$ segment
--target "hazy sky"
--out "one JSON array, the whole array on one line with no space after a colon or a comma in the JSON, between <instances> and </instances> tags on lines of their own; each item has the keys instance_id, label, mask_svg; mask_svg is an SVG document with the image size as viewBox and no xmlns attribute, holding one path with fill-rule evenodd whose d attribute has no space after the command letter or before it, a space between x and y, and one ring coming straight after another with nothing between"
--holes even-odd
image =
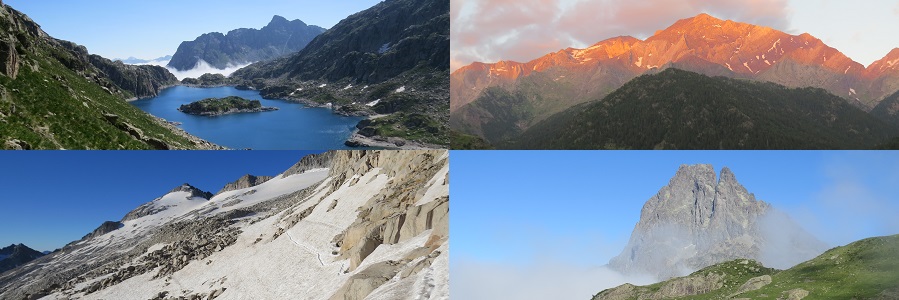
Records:
<instances>
[{"instance_id":1,"label":"hazy sky","mask_svg":"<svg viewBox=\"0 0 899 300\"><path fill-rule=\"evenodd\" d=\"M842 245L862 238L899 233L899 221L895 217L899 212L899 156L896 152L779 151L454 151L451 155L453 211L451 218L453 257L450 268L452 293L466 299L488 299L496 297L515 299L540 299L540 294L572 293L566 296L586 298L604 288L602 283L615 282L612 286L637 279L625 279L602 267L623 249L639 217L642 205L668 183L681 164L709 163L719 172L725 165L733 171L738 181L758 198L785 212L808 231L831 246ZM557 299L571 298L556 294ZM507 294L514 289L519 294Z\"/></svg>"},{"instance_id":2,"label":"hazy sky","mask_svg":"<svg viewBox=\"0 0 899 300\"><path fill-rule=\"evenodd\" d=\"M233 0L171 0L149 1L127 0L75 0L59 1L5 0L4 3L26 14L38 23L47 33L56 38L67 40L86 46L90 52L112 59L134 57L150 59L173 54L182 41L193 40L204 33L213 32L225 33L236 28L260 28L268 24L274 15L280 15L290 20L299 19L308 24L329 28L351 14L364 10L380 2L376 0L352 0L335 2L304 0L267 0L255 1Z\"/></svg>"},{"instance_id":3,"label":"hazy sky","mask_svg":"<svg viewBox=\"0 0 899 300\"><path fill-rule=\"evenodd\" d=\"M704 12L720 18L768 26L792 34L809 33L866 66L883 57L899 44L899 1L889 0L844 1L832 0L643 0L639 1L623 0L452 0L451 5L451 70L456 69L475 61L492 62L503 60L528 61L548 53L569 47L582 48L613 36L628 35L643 39L681 19L688 18Z\"/></svg>"},{"instance_id":4,"label":"hazy sky","mask_svg":"<svg viewBox=\"0 0 899 300\"><path fill-rule=\"evenodd\" d=\"M161 196L184 183L188 183L203 190L215 193L228 183L236 180L245 174L274 176L286 170L310 152L304 151L28 151L21 152L1 151L0 164L3 168L0 177L0 247L21 243L40 251L56 249L89 233L105 221L118 221L127 213L140 205Z\"/></svg>"}]
</instances>

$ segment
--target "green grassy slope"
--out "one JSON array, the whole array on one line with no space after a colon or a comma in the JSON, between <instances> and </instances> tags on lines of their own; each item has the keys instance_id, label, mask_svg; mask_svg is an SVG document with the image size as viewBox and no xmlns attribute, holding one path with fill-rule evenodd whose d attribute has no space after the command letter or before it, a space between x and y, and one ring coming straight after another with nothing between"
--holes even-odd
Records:
<instances>
[{"instance_id":1,"label":"green grassy slope","mask_svg":"<svg viewBox=\"0 0 899 300\"><path fill-rule=\"evenodd\" d=\"M795 296L805 295L803 299L897 299L899 290L899 235L869 238L831 249L815 258L783 271L766 268L754 261L741 259L714 265L695 272L687 276L672 279L646 286L623 285L612 289L605 290L595 295L592 299L785 299L789 298L791 293ZM741 289L753 278L760 278L765 275L770 276L770 283L759 286L754 289Z\"/></svg>"}]
</instances>

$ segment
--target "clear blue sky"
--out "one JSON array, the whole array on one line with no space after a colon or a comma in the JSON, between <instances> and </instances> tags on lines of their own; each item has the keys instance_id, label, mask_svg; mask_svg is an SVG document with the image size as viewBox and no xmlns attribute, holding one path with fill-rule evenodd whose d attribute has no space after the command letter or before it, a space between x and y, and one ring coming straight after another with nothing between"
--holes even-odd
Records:
<instances>
[{"instance_id":1,"label":"clear blue sky","mask_svg":"<svg viewBox=\"0 0 899 300\"><path fill-rule=\"evenodd\" d=\"M91 53L110 58L126 58L130 56L147 59L173 54L182 41L193 40L200 35L210 32L225 32L239 28L260 28L266 25L274 15L280 15L290 20L299 19L308 24L329 28L348 16L381 2L377 0L325 1L299 0L268 0L256 1L234 0L172 0L150 1L126 0L75 0L59 1L7 0L3 2L28 15L53 37L70 41L86 46Z\"/></svg>"},{"instance_id":2,"label":"clear blue sky","mask_svg":"<svg viewBox=\"0 0 899 300\"><path fill-rule=\"evenodd\" d=\"M451 155L452 195L451 233L454 258L466 261L518 265L526 265L549 257L579 265L603 265L622 250L638 219L643 204L668 182L681 164L711 163L719 173L723 166L729 167L744 186L757 197L788 213L800 224L824 241L834 246L876 235L899 234L899 198L899 152L779 151L491 151L453 151Z\"/></svg>"},{"instance_id":3,"label":"clear blue sky","mask_svg":"<svg viewBox=\"0 0 899 300\"><path fill-rule=\"evenodd\" d=\"M286 170L310 152L305 151L20 151L0 151L0 247L15 243L23 243L39 251L56 249L89 233L105 221L118 221L128 212L142 204L151 201L184 183L189 183L201 189L215 193L226 184L246 174L273 176Z\"/></svg>"}]
</instances>

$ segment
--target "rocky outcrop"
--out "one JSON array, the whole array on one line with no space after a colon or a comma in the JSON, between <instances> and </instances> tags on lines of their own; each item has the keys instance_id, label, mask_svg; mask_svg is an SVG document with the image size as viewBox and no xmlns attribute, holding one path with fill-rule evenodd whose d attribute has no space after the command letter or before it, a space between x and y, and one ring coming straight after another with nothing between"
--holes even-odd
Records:
<instances>
[{"instance_id":1,"label":"rocky outcrop","mask_svg":"<svg viewBox=\"0 0 899 300\"><path fill-rule=\"evenodd\" d=\"M741 294L745 292L750 291L757 290L773 282L771 276L766 274L761 276L755 277L750 279L739 288L735 294Z\"/></svg>"},{"instance_id":2,"label":"rocky outcrop","mask_svg":"<svg viewBox=\"0 0 899 300\"><path fill-rule=\"evenodd\" d=\"M133 106L121 102L126 99L156 95L162 87L178 82L163 68L148 66L128 66L90 55L86 48L80 45L48 36L32 19L9 6L0 6L0 76L10 79L0 89L4 104L0 106L0 119L3 129L0 147L15 149L196 149L211 149L215 147L153 117ZM108 119L103 115L115 116L114 120ZM23 80L21 75L28 73L28 78Z\"/></svg>"},{"instance_id":3,"label":"rocky outcrop","mask_svg":"<svg viewBox=\"0 0 899 300\"><path fill-rule=\"evenodd\" d=\"M773 237L764 231L764 223L772 221L764 218L774 212L769 204L758 200L739 183L728 167L722 168L719 180L711 165L682 165L667 185L644 204L639 221L634 229L629 242L622 252L609 262L610 267L627 274L648 274L663 279L684 275L710 265L738 258L763 259L763 250L772 243ZM804 241L801 243L789 243L789 248L798 252L811 252L810 256L798 259L794 263L801 262L826 250L826 246L793 223L785 219L780 230L791 233L783 239Z\"/></svg>"},{"instance_id":4,"label":"rocky outcrop","mask_svg":"<svg viewBox=\"0 0 899 300\"><path fill-rule=\"evenodd\" d=\"M398 272L401 265L400 262L392 261L388 261L375 264L358 273L353 275L344 286L339 289L329 300L362 300L370 293L395 276Z\"/></svg>"},{"instance_id":5,"label":"rocky outcrop","mask_svg":"<svg viewBox=\"0 0 899 300\"><path fill-rule=\"evenodd\" d=\"M335 151L329 151L321 154L313 154L302 157L299 162L298 162L282 173L284 177L302 173L309 170L315 169L330 168L332 164L332 160L337 152Z\"/></svg>"},{"instance_id":6,"label":"rocky outcrop","mask_svg":"<svg viewBox=\"0 0 899 300\"><path fill-rule=\"evenodd\" d=\"M167 209L167 207L155 205L155 200L144 204L129 212L122 218L121 222L137 219L146 216L158 213ZM192 198L196 197L204 199L210 199L213 195L212 193L201 190L185 182L184 184L171 190L167 194L178 192L186 192L190 194L185 198ZM162 197L155 199L157 200Z\"/></svg>"},{"instance_id":7,"label":"rocky outcrop","mask_svg":"<svg viewBox=\"0 0 899 300\"><path fill-rule=\"evenodd\" d=\"M98 69L118 87L131 93L136 98L156 97L162 89L176 84L179 82L177 78L165 68L159 66L149 65L129 65L125 64L120 61L113 61L97 55L89 55L90 63Z\"/></svg>"},{"instance_id":8,"label":"rocky outcrop","mask_svg":"<svg viewBox=\"0 0 899 300\"><path fill-rule=\"evenodd\" d=\"M4 5L0 4L0 73L12 79L16 79L19 71L23 64L22 57L27 49L33 46L33 38L46 38L47 34L32 20L26 15L13 9Z\"/></svg>"},{"instance_id":9,"label":"rocky outcrop","mask_svg":"<svg viewBox=\"0 0 899 300\"><path fill-rule=\"evenodd\" d=\"M16 49L14 37L10 36L6 37L0 37L0 71L2 71L4 75L13 79L17 77L20 64L19 59L19 55Z\"/></svg>"},{"instance_id":10,"label":"rocky outcrop","mask_svg":"<svg viewBox=\"0 0 899 300\"><path fill-rule=\"evenodd\" d=\"M326 30L314 25L308 25L299 20L290 21L280 16L274 16L270 23L261 29L250 29L244 28L232 30L226 34L216 32L204 34L193 41L186 41L181 44L167 65L181 71L188 70L196 67L200 60L204 61L215 68L224 69L230 66L259 61L267 60L298 51L307 45L314 38Z\"/></svg>"},{"instance_id":11,"label":"rocky outcrop","mask_svg":"<svg viewBox=\"0 0 899 300\"><path fill-rule=\"evenodd\" d=\"M263 183L273 178L272 176L257 176L246 174L236 181L226 184L221 190L216 193L216 195L220 194L224 192L253 187Z\"/></svg>"},{"instance_id":12,"label":"rocky outcrop","mask_svg":"<svg viewBox=\"0 0 899 300\"><path fill-rule=\"evenodd\" d=\"M83 236L81 240L86 240L103 235L118 229L124 225L120 222L114 221L105 221L96 229L87 235Z\"/></svg>"},{"instance_id":13,"label":"rocky outcrop","mask_svg":"<svg viewBox=\"0 0 899 300\"><path fill-rule=\"evenodd\" d=\"M766 268L757 262L752 260L740 259L708 267L687 276L674 278L648 286L637 286L626 284L602 291L593 296L592 300L635 299L684 299L693 296L703 295L707 297L711 295L721 295L710 297L712 299L731 299L742 293L759 289L771 283L772 279L770 275L776 273L774 269Z\"/></svg>"},{"instance_id":14,"label":"rocky outcrop","mask_svg":"<svg viewBox=\"0 0 899 300\"><path fill-rule=\"evenodd\" d=\"M349 78L354 82L380 83L394 77L417 66L424 66L446 71L449 67L449 3L445 1L425 0L393 0L382 2L362 12L350 16L316 38L298 53L269 63L257 64L236 72L233 76L249 79L263 77L280 77L285 76L302 80L322 79L332 81Z\"/></svg>"}]
</instances>

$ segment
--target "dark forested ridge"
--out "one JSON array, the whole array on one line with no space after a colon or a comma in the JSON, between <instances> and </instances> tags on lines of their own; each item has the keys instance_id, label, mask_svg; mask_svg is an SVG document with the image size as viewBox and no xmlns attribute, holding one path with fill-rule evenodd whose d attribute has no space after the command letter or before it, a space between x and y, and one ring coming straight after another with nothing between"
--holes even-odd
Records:
<instances>
[{"instance_id":1,"label":"dark forested ridge","mask_svg":"<svg viewBox=\"0 0 899 300\"><path fill-rule=\"evenodd\" d=\"M601 100L576 106L535 125L518 137L502 144L502 148L545 149L863 149L875 147L899 135L899 129L849 104L843 99L816 88L788 88L777 84L707 76L676 69L668 69L658 74L640 76Z\"/></svg>"}]
</instances>

